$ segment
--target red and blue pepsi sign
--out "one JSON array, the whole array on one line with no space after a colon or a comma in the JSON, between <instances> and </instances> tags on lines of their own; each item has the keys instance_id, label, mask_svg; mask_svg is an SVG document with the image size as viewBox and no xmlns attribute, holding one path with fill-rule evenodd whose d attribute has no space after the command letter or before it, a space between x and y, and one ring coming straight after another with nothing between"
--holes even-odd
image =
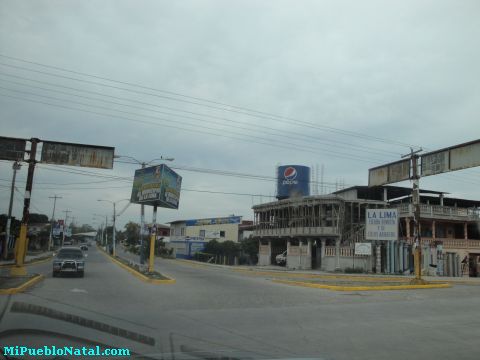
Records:
<instances>
[{"instance_id":1,"label":"red and blue pepsi sign","mask_svg":"<svg viewBox=\"0 0 480 360\"><path fill-rule=\"evenodd\" d=\"M278 167L277 192L277 199L283 199L292 197L305 196L310 195L310 168L305 166L297 165L287 165Z\"/></svg>"}]
</instances>

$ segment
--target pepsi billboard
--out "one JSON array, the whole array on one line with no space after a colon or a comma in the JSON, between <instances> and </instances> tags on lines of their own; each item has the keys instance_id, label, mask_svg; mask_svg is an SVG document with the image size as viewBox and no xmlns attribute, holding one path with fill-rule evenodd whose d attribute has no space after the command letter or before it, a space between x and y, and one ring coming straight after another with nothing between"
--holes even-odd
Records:
<instances>
[{"instance_id":1,"label":"pepsi billboard","mask_svg":"<svg viewBox=\"0 0 480 360\"><path fill-rule=\"evenodd\" d=\"M293 197L310 196L310 168L305 166L297 165L285 165L283 166L279 166L277 170L277 199L283 199Z\"/></svg>"}]
</instances>

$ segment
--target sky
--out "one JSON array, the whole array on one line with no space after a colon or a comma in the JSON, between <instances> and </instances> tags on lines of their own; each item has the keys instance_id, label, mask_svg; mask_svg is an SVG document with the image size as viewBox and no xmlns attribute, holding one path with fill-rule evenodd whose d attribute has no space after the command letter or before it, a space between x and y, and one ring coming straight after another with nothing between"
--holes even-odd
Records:
<instances>
[{"instance_id":1,"label":"sky","mask_svg":"<svg viewBox=\"0 0 480 360\"><path fill-rule=\"evenodd\" d=\"M323 186L312 185L312 193L328 193L347 186L367 185L369 168L399 159L411 149L429 151L479 139L480 87L479 2L475 0L354 1L258 0L205 1L87 0L58 1L36 0L0 0L0 136L69 142L115 147L116 159L112 170L36 164L30 211L52 215L53 195L58 195L55 218L64 217L66 209L77 224L99 225L107 214L112 219L112 205L98 200L118 201L118 227L129 221L139 222L140 206L128 203L137 162L159 163L158 158L175 158L165 162L183 177L179 210L159 208L157 219L161 223L182 219L240 215L246 220L253 219L252 205L273 200L275 193L275 170L277 165L294 164L311 166L320 182L323 167ZM451 196L480 200L480 169L476 168L421 179L421 188L448 192ZM7 213L13 163L0 160L0 213ZM18 172L13 212L15 217L21 217L27 165ZM151 221L152 208L146 207L146 220ZM397 185L410 186L408 181Z\"/></svg>"}]
</instances>

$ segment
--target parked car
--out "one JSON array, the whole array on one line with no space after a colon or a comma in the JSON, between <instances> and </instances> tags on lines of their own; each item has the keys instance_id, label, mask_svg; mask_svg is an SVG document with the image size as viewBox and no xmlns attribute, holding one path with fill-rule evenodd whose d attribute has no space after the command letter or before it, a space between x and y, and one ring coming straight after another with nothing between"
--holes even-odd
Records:
<instances>
[{"instance_id":1,"label":"parked car","mask_svg":"<svg viewBox=\"0 0 480 360\"><path fill-rule=\"evenodd\" d=\"M276 256L276 261L277 265L286 265L287 251L284 251L284 252Z\"/></svg>"},{"instance_id":2,"label":"parked car","mask_svg":"<svg viewBox=\"0 0 480 360\"><path fill-rule=\"evenodd\" d=\"M86 244L81 244L80 247L81 250L84 251L88 251L88 245Z\"/></svg>"},{"instance_id":3,"label":"parked car","mask_svg":"<svg viewBox=\"0 0 480 360\"><path fill-rule=\"evenodd\" d=\"M77 247L62 247L55 256L53 262L53 271L52 273L53 277L63 274L71 274L82 277L84 276L85 266L85 261L86 253L85 256L81 248Z\"/></svg>"}]
</instances>

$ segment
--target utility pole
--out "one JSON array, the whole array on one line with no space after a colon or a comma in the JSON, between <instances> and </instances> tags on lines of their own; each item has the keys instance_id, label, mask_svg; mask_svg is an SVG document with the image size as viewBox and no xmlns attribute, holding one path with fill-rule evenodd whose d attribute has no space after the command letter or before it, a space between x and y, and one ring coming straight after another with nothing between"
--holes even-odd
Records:
<instances>
[{"instance_id":1,"label":"utility pole","mask_svg":"<svg viewBox=\"0 0 480 360\"><path fill-rule=\"evenodd\" d=\"M144 204L141 204L141 214L140 235L140 264L144 265L145 261L145 257L144 240L145 217L145 213ZM146 166L146 163L142 161L141 165L143 170Z\"/></svg>"},{"instance_id":2,"label":"utility pole","mask_svg":"<svg viewBox=\"0 0 480 360\"><path fill-rule=\"evenodd\" d=\"M150 240L150 246L149 261L148 272L150 273L154 272L154 257L156 238L156 223L157 211L157 207L158 206L154 205L153 210L152 224Z\"/></svg>"},{"instance_id":3,"label":"utility pole","mask_svg":"<svg viewBox=\"0 0 480 360\"><path fill-rule=\"evenodd\" d=\"M65 239L65 234L67 226L68 215L71 211L67 209L68 210L61 211L65 213L64 226L62 240L62 246L64 245Z\"/></svg>"},{"instance_id":4,"label":"utility pole","mask_svg":"<svg viewBox=\"0 0 480 360\"><path fill-rule=\"evenodd\" d=\"M16 172L21 169L21 165L19 162L15 161L12 166L13 172L12 182L11 187L11 192L10 197L8 214L6 228L5 246L4 249L4 259L7 259L8 253L8 244L10 239L11 227L11 217L13 205L14 193L15 188Z\"/></svg>"},{"instance_id":5,"label":"utility pole","mask_svg":"<svg viewBox=\"0 0 480 360\"><path fill-rule=\"evenodd\" d=\"M115 233L116 231L116 225L116 205L114 201L113 203L113 228L112 241L113 243L112 254L115 258L116 254L116 251L115 253L116 247L116 243L115 245L116 239Z\"/></svg>"},{"instance_id":6,"label":"utility pole","mask_svg":"<svg viewBox=\"0 0 480 360\"><path fill-rule=\"evenodd\" d=\"M62 197L58 196L56 194L52 197L48 197L51 199L54 199L54 203L53 208L51 220L51 228L49 242L49 250L52 250L53 246L53 233L54 221L56 204L56 200L58 199L62 199Z\"/></svg>"},{"instance_id":7,"label":"utility pole","mask_svg":"<svg viewBox=\"0 0 480 360\"><path fill-rule=\"evenodd\" d=\"M15 267L11 271L12 275L26 275L26 270L24 264L28 244L27 243L27 226L29 218L29 209L33 184L33 178L36 160L36 155L37 145L40 140L37 138L31 138L31 147L29 153L27 180L24 198L23 214L19 237L15 247Z\"/></svg>"},{"instance_id":8,"label":"utility pole","mask_svg":"<svg viewBox=\"0 0 480 360\"><path fill-rule=\"evenodd\" d=\"M104 235L105 233L104 242L105 247L108 243L108 236L107 232L108 222L108 215L106 215L105 218L105 230ZM103 236L102 237L103 239Z\"/></svg>"},{"instance_id":9,"label":"utility pole","mask_svg":"<svg viewBox=\"0 0 480 360\"><path fill-rule=\"evenodd\" d=\"M412 166L412 178L413 182L412 195L412 201L414 208L414 263L415 277L412 281L412 284L423 284L426 282L422 279L421 270L422 269L421 262L421 244L420 221L421 210L420 209L420 193L419 184L420 176L418 172L418 161L419 157L418 153L422 151L421 147L419 150L415 151L411 150L410 154L407 154L401 157L410 157Z\"/></svg>"}]
</instances>

